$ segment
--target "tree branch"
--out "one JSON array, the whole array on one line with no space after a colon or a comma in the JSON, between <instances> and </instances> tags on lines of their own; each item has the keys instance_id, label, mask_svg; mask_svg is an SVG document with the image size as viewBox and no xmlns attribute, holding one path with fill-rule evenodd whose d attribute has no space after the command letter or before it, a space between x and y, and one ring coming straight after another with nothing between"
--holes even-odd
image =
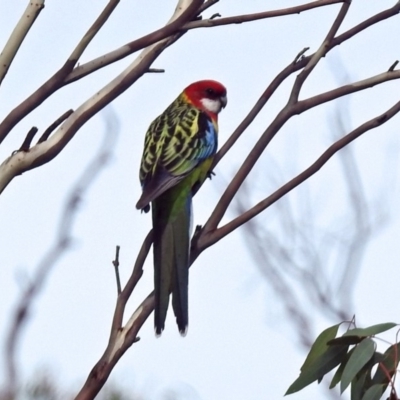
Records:
<instances>
[{"instance_id":1,"label":"tree branch","mask_svg":"<svg viewBox=\"0 0 400 400\"><path fill-rule=\"evenodd\" d=\"M342 3L348 0L319 0L293 7L289 7L282 9L244 15L240 15L217 19L208 19L196 21L192 21L186 24L182 29L188 30L200 28L207 28L224 25L237 24L270 18L290 15L299 13L316 8L339 3Z\"/></svg>"},{"instance_id":2,"label":"tree branch","mask_svg":"<svg viewBox=\"0 0 400 400\"><path fill-rule=\"evenodd\" d=\"M182 36L182 32L153 45L145 49L131 65L74 111L58 130L44 142L38 143L27 153L19 152L10 156L0 166L0 194L14 177L19 175L24 172L42 165L50 161L60 153L74 136L77 131L92 117L104 107L126 90L144 74L146 73L153 62L165 49ZM193 17L203 0L180 0L180 3L184 4L188 3L187 8L179 11L179 14L174 14L172 19L178 19L182 25Z\"/></svg>"},{"instance_id":3,"label":"tree branch","mask_svg":"<svg viewBox=\"0 0 400 400\"><path fill-rule=\"evenodd\" d=\"M172 21L164 27L131 42L115 50L90 61L75 68L65 79L64 85L74 82L95 71L122 59L133 53L167 38L179 31L187 20L188 20L187 15L182 15ZM192 3L188 13L192 16L196 14L198 9L203 1L197 1Z\"/></svg>"},{"instance_id":4,"label":"tree branch","mask_svg":"<svg viewBox=\"0 0 400 400\"><path fill-rule=\"evenodd\" d=\"M71 54L63 66L50 78L31 95L9 113L0 125L0 145L17 123L18 123L27 115L62 86L66 76L71 72L85 49L93 38L104 24L119 2L119 0L110 0L110 1L91 27L83 37Z\"/></svg>"},{"instance_id":5,"label":"tree branch","mask_svg":"<svg viewBox=\"0 0 400 400\"><path fill-rule=\"evenodd\" d=\"M296 78L295 83L293 86L292 91L289 98L289 104L295 104L298 100L299 95L302 87L307 78L313 70L320 60L323 57L327 54L330 49L330 45L338 30L343 22L346 15L349 9L351 2L347 1L343 3L337 16L326 37L319 48L312 56L310 60L300 74Z\"/></svg>"},{"instance_id":6,"label":"tree branch","mask_svg":"<svg viewBox=\"0 0 400 400\"><path fill-rule=\"evenodd\" d=\"M398 113L400 112L400 100L384 113L366 122L333 144L308 168L265 199L244 213L222 227L211 233L207 237L204 241L202 247L208 247L215 243L263 211L289 192L320 170L329 160L333 155L363 134L370 130L378 127L385 123Z\"/></svg>"},{"instance_id":7,"label":"tree branch","mask_svg":"<svg viewBox=\"0 0 400 400\"><path fill-rule=\"evenodd\" d=\"M29 1L27 7L13 31L0 55L0 86L4 79L12 62L22 43L36 19L44 7L44 0L36 0L35 2Z\"/></svg>"}]
</instances>

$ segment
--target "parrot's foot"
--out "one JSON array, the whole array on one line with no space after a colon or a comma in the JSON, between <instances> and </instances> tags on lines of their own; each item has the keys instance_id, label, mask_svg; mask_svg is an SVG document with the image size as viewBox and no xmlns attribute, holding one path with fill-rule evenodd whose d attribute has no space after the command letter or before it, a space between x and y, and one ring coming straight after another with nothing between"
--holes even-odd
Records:
<instances>
[{"instance_id":1,"label":"parrot's foot","mask_svg":"<svg viewBox=\"0 0 400 400\"><path fill-rule=\"evenodd\" d=\"M211 180L213 176L217 176L216 175L212 170L209 170L207 173L207 178L209 178Z\"/></svg>"}]
</instances>

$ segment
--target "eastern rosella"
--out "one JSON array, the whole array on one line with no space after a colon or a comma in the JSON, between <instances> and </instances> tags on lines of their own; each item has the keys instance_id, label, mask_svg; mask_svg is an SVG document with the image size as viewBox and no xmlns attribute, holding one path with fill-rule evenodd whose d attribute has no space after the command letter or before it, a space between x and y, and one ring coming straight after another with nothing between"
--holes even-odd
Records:
<instances>
[{"instance_id":1,"label":"eastern rosella","mask_svg":"<svg viewBox=\"0 0 400 400\"><path fill-rule=\"evenodd\" d=\"M217 147L217 115L227 103L226 88L218 82L210 80L204 80L189 85L167 109L152 122L146 134L140 170L140 180L143 192L135 208L147 211L152 203L155 301L155 333L159 336L164 329L170 294L172 292L172 303L179 330L182 335L186 333L188 325L188 276L192 195L208 176Z\"/></svg>"}]
</instances>

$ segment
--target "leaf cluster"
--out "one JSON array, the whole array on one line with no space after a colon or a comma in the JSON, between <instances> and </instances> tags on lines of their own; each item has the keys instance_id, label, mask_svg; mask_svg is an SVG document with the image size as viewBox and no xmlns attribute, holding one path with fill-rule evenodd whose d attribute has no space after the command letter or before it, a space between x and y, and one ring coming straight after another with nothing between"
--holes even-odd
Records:
<instances>
[{"instance_id":1,"label":"leaf cluster","mask_svg":"<svg viewBox=\"0 0 400 400\"><path fill-rule=\"evenodd\" d=\"M342 336L337 336L341 322L324 330L315 340L305 361L300 370L300 375L290 386L285 395L291 394L299 391L315 381L321 382L325 375L337 367L329 386L331 390L339 384L341 395L350 385L350 400L380 400L390 384L390 393L389 400L397 400L398 398L394 385L399 359L400 342L396 342L388 347L384 353L378 352L375 339L375 335L393 328L399 324L393 323L384 323L371 326L363 329L359 328L348 329Z\"/></svg>"}]
</instances>

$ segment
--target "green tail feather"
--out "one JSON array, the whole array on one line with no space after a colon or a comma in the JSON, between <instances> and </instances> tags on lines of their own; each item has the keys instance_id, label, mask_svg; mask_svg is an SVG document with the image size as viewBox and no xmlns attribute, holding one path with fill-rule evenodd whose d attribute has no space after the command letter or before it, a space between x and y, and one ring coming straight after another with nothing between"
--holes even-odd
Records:
<instances>
[{"instance_id":1,"label":"green tail feather","mask_svg":"<svg viewBox=\"0 0 400 400\"><path fill-rule=\"evenodd\" d=\"M188 287L189 253L189 234L191 214L191 195L186 200L186 204L180 203L178 208L176 202L170 203L170 197L167 192L152 203L153 225L154 276L155 292L155 329L156 335L161 335L165 325L170 293L172 292L172 303L179 330L182 335L185 335L188 327Z\"/></svg>"}]
</instances>

